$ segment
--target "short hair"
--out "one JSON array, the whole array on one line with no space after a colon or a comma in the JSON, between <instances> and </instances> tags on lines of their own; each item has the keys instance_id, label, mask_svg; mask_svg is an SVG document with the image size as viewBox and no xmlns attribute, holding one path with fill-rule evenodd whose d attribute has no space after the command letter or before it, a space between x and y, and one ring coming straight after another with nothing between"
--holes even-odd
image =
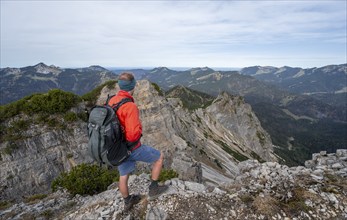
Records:
<instances>
[{"instance_id":1,"label":"short hair","mask_svg":"<svg viewBox=\"0 0 347 220\"><path fill-rule=\"evenodd\" d=\"M125 80L130 81L134 80L134 76L133 73L129 72L124 72L119 75L119 80Z\"/></svg>"}]
</instances>

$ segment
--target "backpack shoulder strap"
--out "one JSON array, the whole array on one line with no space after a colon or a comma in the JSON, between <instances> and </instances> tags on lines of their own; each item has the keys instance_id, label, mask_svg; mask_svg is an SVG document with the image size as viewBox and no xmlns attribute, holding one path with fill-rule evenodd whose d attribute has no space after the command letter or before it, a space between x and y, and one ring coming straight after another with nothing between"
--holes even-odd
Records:
<instances>
[{"instance_id":1,"label":"backpack shoulder strap","mask_svg":"<svg viewBox=\"0 0 347 220\"><path fill-rule=\"evenodd\" d=\"M110 100L112 99L110 98L112 98L116 95L109 95L108 93L107 98L107 99L104 105L108 105Z\"/></svg>"},{"instance_id":2,"label":"backpack shoulder strap","mask_svg":"<svg viewBox=\"0 0 347 220\"><path fill-rule=\"evenodd\" d=\"M128 102L133 102L132 99L128 98L123 98L121 101L111 106L114 110L116 113L118 109L124 104Z\"/></svg>"}]
</instances>

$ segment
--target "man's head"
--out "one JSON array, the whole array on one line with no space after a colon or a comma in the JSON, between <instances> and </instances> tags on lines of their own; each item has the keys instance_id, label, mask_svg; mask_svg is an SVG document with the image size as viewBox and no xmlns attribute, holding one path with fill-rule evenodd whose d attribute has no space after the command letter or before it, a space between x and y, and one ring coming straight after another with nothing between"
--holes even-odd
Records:
<instances>
[{"instance_id":1,"label":"man's head","mask_svg":"<svg viewBox=\"0 0 347 220\"><path fill-rule=\"evenodd\" d=\"M133 74L129 72L123 72L119 77L118 83L121 90L126 90L124 91L132 92L134 90L136 83L136 81Z\"/></svg>"}]
</instances>

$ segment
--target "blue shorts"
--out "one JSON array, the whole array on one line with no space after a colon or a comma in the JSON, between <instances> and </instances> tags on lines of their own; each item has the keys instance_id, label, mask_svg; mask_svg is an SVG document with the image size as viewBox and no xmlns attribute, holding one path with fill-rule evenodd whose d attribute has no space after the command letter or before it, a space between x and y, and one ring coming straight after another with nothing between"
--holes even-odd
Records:
<instances>
[{"instance_id":1,"label":"blue shorts","mask_svg":"<svg viewBox=\"0 0 347 220\"><path fill-rule=\"evenodd\" d=\"M157 161L160 157L160 151L146 145L141 144L141 146L133 151L132 152L128 159L122 163L118 166L118 169L120 176L124 176L129 174L135 170L135 166L137 161L143 161L141 162L151 163L151 164Z\"/></svg>"}]
</instances>

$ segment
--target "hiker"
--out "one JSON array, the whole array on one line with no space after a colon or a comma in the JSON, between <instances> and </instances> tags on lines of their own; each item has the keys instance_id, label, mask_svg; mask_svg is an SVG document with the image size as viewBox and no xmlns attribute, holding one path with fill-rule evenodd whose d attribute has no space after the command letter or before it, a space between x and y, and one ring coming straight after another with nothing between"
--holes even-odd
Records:
<instances>
[{"instance_id":1,"label":"hiker","mask_svg":"<svg viewBox=\"0 0 347 220\"><path fill-rule=\"evenodd\" d=\"M128 187L128 182L129 174L135 170L136 161L140 161L153 164L151 175L151 183L149 187L149 198L152 199L156 198L168 189L168 186L163 185L163 186L158 185L158 180L163 164L163 153L158 150L143 144L142 145L140 139L142 135L142 127L139 115L139 110L134 102L127 102L120 107L117 113L120 123L123 126L128 147L132 151L128 159L127 159L118 166L118 170L120 175L119 182L119 189L124 200L124 208L126 211L132 208L132 206L140 201L141 197L138 195L129 194ZM132 73L124 72L119 77L118 83L120 90L116 95L110 99L109 104L111 106L121 101L122 99L127 98L134 100L132 96L134 92L136 81Z\"/></svg>"}]
</instances>

